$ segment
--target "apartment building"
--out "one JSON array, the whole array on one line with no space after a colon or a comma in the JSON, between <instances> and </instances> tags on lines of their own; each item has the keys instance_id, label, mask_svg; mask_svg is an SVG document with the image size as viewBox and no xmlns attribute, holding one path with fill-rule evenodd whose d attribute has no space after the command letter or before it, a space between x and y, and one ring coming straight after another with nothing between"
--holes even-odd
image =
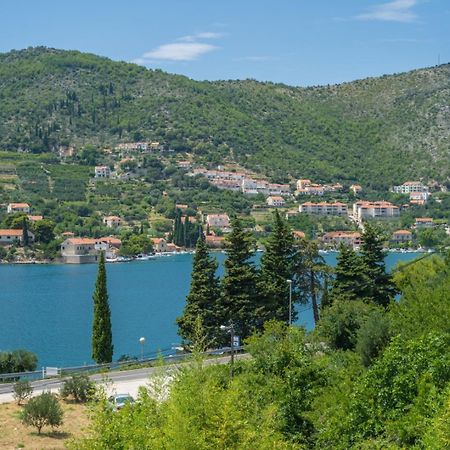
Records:
<instances>
[{"instance_id":1,"label":"apartment building","mask_svg":"<svg viewBox=\"0 0 450 450\"><path fill-rule=\"evenodd\" d=\"M353 216L359 220L371 218L387 218L398 217L400 213L399 207L389 202L385 201L368 202L364 201L360 201L353 204Z\"/></svg>"},{"instance_id":2,"label":"apartment building","mask_svg":"<svg viewBox=\"0 0 450 450\"><path fill-rule=\"evenodd\" d=\"M428 191L428 187L423 185L421 182L417 181L407 181L401 185L395 186L392 188L393 192L398 193L405 194L409 194L413 192L424 192Z\"/></svg>"},{"instance_id":3,"label":"apartment building","mask_svg":"<svg viewBox=\"0 0 450 450\"><path fill-rule=\"evenodd\" d=\"M361 235L359 232L347 231L334 231L332 232L328 232L323 235L321 239L324 244L330 245L336 247L342 244L350 246L354 248L360 246L362 242Z\"/></svg>"},{"instance_id":4,"label":"apartment building","mask_svg":"<svg viewBox=\"0 0 450 450\"><path fill-rule=\"evenodd\" d=\"M346 204L339 202L331 203L323 202L317 203L309 202L305 202L299 206L299 212L302 213L324 215L334 215L343 216L348 214L348 208Z\"/></svg>"}]
</instances>

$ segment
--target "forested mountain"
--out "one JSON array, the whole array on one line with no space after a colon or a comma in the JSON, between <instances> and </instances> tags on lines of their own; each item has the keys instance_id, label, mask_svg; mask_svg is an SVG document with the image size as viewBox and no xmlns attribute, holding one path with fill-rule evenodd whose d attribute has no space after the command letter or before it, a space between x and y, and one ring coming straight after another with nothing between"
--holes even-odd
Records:
<instances>
[{"instance_id":1,"label":"forested mountain","mask_svg":"<svg viewBox=\"0 0 450 450\"><path fill-rule=\"evenodd\" d=\"M318 181L358 181L376 190L413 178L447 180L450 174L450 64L400 74L367 79L333 86L299 88L250 80L238 81L200 82L127 63L117 62L90 54L39 47L0 54L0 149L39 152L55 150L62 145L81 146L88 143L108 145L123 141L158 140L177 151L190 151L202 158L215 163L231 159L280 181L293 177L310 177Z\"/></svg>"}]
</instances>

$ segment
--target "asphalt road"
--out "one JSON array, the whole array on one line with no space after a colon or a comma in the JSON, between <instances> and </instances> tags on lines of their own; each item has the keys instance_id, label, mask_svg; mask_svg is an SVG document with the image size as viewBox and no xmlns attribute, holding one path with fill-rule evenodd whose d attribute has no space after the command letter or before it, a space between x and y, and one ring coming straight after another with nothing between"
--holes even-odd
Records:
<instances>
[{"instance_id":1,"label":"asphalt road","mask_svg":"<svg viewBox=\"0 0 450 450\"><path fill-rule=\"evenodd\" d=\"M148 382L150 377L162 373L168 374L192 363L193 362L181 362L183 363L168 364L164 366L152 367L120 371L113 371L101 374L97 374L90 376L91 380L98 384L106 384L107 390L111 393L128 393L134 397L136 397L140 386L144 386ZM30 383L33 388L33 395L38 395L44 391L58 392L62 386L65 379L55 378L34 381ZM14 383L0 384L0 403L4 403L13 401L13 389ZM230 356L225 356L216 358L207 359L202 362L205 364L227 364L230 360ZM250 355L244 354L237 354L234 359L246 358Z\"/></svg>"}]
</instances>

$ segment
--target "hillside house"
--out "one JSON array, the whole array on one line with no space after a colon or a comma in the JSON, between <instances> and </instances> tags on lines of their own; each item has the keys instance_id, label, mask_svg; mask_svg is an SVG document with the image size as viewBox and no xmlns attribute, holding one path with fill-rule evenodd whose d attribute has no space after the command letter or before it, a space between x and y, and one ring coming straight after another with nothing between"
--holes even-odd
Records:
<instances>
[{"instance_id":1,"label":"hillside house","mask_svg":"<svg viewBox=\"0 0 450 450\"><path fill-rule=\"evenodd\" d=\"M299 212L302 213L324 215L334 215L343 216L348 214L348 206L344 203L338 202L332 203L322 202L318 203L306 202L299 206Z\"/></svg>"},{"instance_id":2,"label":"hillside house","mask_svg":"<svg viewBox=\"0 0 450 450\"><path fill-rule=\"evenodd\" d=\"M228 215L226 214L208 214L206 217L206 222L210 229L211 228L217 228L225 232L230 230L230 220Z\"/></svg>"},{"instance_id":3,"label":"hillside house","mask_svg":"<svg viewBox=\"0 0 450 450\"><path fill-rule=\"evenodd\" d=\"M23 241L23 233L22 229L0 229L0 246L7 246L11 245L18 244L22 245ZM30 243L34 242L35 237L33 233L28 230L28 238Z\"/></svg>"},{"instance_id":4,"label":"hillside house","mask_svg":"<svg viewBox=\"0 0 450 450\"><path fill-rule=\"evenodd\" d=\"M356 196L360 194L363 190L361 185L357 184L354 184L350 186L350 191Z\"/></svg>"},{"instance_id":5,"label":"hillside house","mask_svg":"<svg viewBox=\"0 0 450 450\"><path fill-rule=\"evenodd\" d=\"M306 236L304 232L296 230L295 229L292 233L295 239L305 239Z\"/></svg>"},{"instance_id":6,"label":"hillside house","mask_svg":"<svg viewBox=\"0 0 450 450\"><path fill-rule=\"evenodd\" d=\"M109 216L107 216L103 218L103 224L107 226L109 228L116 228L120 226L121 226L122 222L121 218L117 216L113 215Z\"/></svg>"},{"instance_id":7,"label":"hillside house","mask_svg":"<svg viewBox=\"0 0 450 450\"><path fill-rule=\"evenodd\" d=\"M41 215L29 215L27 216L29 221L35 223L33 222L37 222L43 220L43 216Z\"/></svg>"},{"instance_id":8,"label":"hillside house","mask_svg":"<svg viewBox=\"0 0 450 450\"><path fill-rule=\"evenodd\" d=\"M324 244L330 245L334 247L337 247L342 244L350 246L354 248L360 246L362 242L361 238L361 234L359 232L345 231L335 231L329 232L324 234L321 239Z\"/></svg>"},{"instance_id":9,"label":"hillside house","mask_svg":"<svg viewBox=\"0 0 450 450\"><path fill-rule=\"evenodd\" d=\"M398 230L394 231L391 237L390 241L394 244L404 244L412 241L413 240L413 236L410 230Z\"/></svg>"},{"instance_id":10,"label":"hillside house","mask_svg":"<svg viewBox=\"0 0 450 450\"><path fill-rule=\"evenodd\" d=\"M285 200L280 196L269 196L266 200L267 205L271 207L284 207L285 205Z\"/></svg>"},{"instance_id":11,"label":"hillside house","mask_svg":"<svg viewBox=\"0 0 450 450\"><path fill-rule=\"evenodd\" d=\"M409 195L411 204L422 205L426 204L428 201L429 197L429 193L428 191L425 191L421 192L411 192Z\"/></svg>"},{"instance_id":12,"label":"hillside house","mask_svg":"<svg viewBox=\"0 0 450 450\"><path fill-rule=\"evenodd\" d=\"M31 209L29 204L27 203L9 203L7 207L7 213L9 214L18 213L22 213L29 214Z\"/></svg>"},{"instance_id":13,"label":"hillside house","mask_svg":"<svg viewBox=\"0 0 450 450\"><path fill-rule=\"evenodd\" d=\"M433 218L430 218L426 217L424 218L416 218L415 223L414 225L416 229L420 229L431 228L434 226L434 222Z\"/></svg>"},{"instance_id":14,"label":"hillside house","mask_svg":"<svg viewBox=\"0 0 450 450\"><path fill-rule=\"evenodd\" d=\"M405 194L409 194L413 192L428 192L428 187L423 185L421 182L417 181L407 181L401 185L395 186L392 188L393 192L398 193Z\"/></svg>"},{"instance_id":15,"label":"hillside house","mask_svg":"<svg viewBox=\"0 0 450 450\"><path fill-rule=\"evenodd\" d=\"M111 172L109 166L103 165L101 166L95 166L95 178L110 178L111 174Z\"/></svg>"}]
</instances>

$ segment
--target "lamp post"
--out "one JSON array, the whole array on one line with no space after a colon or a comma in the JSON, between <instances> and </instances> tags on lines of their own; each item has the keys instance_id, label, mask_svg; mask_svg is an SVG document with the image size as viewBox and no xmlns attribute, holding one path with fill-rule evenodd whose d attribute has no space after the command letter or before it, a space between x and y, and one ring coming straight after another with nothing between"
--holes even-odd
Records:
<instances>
[{"instance_id":1,"label":"lamp post","mask_svg":"<svg viewBox=\"0 0 450 450\"><path fill-rule=\"evenodd\" d=\"M287 279L286 282L288 283L289 287L289 320L288 322L289 326L292 325L292 281L291 279Z\"/></svg>"},{"instance_id":2,"label":"lamp post","mask_svg":"<svg viewBox=\"0 0 450 450\"><path fill-rule=\"evenodd\" d=\"M141 345L141 360L145 359L144 358L144 345L146 340L145 337L141 337L139 340L139 341Z\"/></svg>"},{"instance_id":3,"label":"lamp post","mask_svg":"<svg viewBox=\"0 0 450 450\"><path fill-rule=\"evenodd\" d=\"M221 330L226 331L230 333L231 347L230 371L230 377L233 378L234 362L234 349L235 333L234 324L231 322L229 326L221 325L220 328Z\"/></svg>"}]
</instances>

